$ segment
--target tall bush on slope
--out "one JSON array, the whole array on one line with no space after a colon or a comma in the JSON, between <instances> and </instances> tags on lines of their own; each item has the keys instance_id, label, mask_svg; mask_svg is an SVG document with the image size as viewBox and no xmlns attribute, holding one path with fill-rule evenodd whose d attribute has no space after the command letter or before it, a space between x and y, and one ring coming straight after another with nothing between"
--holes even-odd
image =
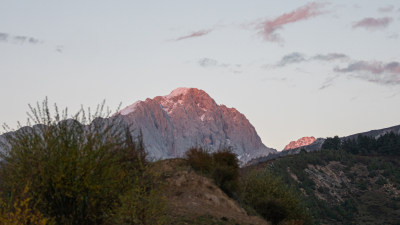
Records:
<instances>
[{"instance_id":1,"label":"tall bush on slope","mask_svg":"<svg viewBox=\"0 0 400 225\"><path fill-rule=\"evenodd\" d=\"M60 113L55 106L55 116L52 116L46 99L42 104L35 107L30 107L29 119L36 125L25 127L20 126L18 131L10 132L5 135L6 142L4 146L5 151L1 153L0 186L0 193L2 198L11 204L22 194L25 186L29 183L29 190L26 194L32 200L29 204L37 209L47 218L51 218L58 224L113 224L123 213L123 208L127 199L137 199L130 204L141 205L148 196L159 197L157 189L158 185L157 180L150 172L141 138L134 140L130 135L129 128L122 126L117 117L105 119L100 118L111 114L108 112L104 114L104 103L98 107L93 115L82 110L70 118L66 109ZM159 218L162 213L147 215L147 211L153 211L150 205L145 205L150 208L145 208L131 217L142 218L142 221L136 221L135 224L149 224L145 222L146 217ZM120 224L130 224L130 219L124 218ZM163 202L160 197L159 205ZM146 190L139 192L134 190Z\"/></svg>"}]
</instances>

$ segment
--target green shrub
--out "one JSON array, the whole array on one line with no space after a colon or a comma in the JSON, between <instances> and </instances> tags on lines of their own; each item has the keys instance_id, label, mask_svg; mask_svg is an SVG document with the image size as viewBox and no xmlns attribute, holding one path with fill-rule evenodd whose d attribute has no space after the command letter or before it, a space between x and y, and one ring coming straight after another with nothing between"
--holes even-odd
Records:
<instances>
[{"instance_id":1,"label":"green shrub","mask_svg":"<svg viewBox=\"0 0 400 225\"><path fill-rule=\"evenodd\" d=\"M265 171L259 172L254 170L242 177L240 188L240 200L245 204L250 206L259 214L274 224L277 224L283 221L296 221L300 223L308 223L311 221L311 217L306 209L302 204L299 194L295 192L281 181L280 179Z\"/></svg>"},{"instance_id":2,"label":"green shrub","mask_svg":"<svg viewBox=\"0 0 400 225\"><path fill-rule=\"evenodd\" d=\"M237 190L238 186L239 176L239 168L238 161L236 155L226 148L217 151L211 154L203 148L191 148L186 154L186 158L193 169L200 173L213 179L217 186L218 186L227 194L232 197Z\"/></svg>"},{"instance_id":3,"label":"green shrub","mask_svg":"<svg viewBox=\"0 0 400 225\"><path fill-rule=\"evenodd\" d=\"M213 169L212 176L216 184L227 194L232 197L237 190L239 185L239 170L238 161L236 155L229 151L229 149L223 149L212 154L213 164Z\"/></svg>"},{"instance_id":4,"label":"green shrub","mask_svg":"<svg viewBox=\"0 0 400 225\"><path fill-rule=\"evenodd\" d=\"M116 208L113 224L126 225L130 224L145 225L149 224L156 225L166 224L165 205L165 200L161 189L159 188L162 184L158 182L161 176L149 169L148 169L139 177L133 182L132 188L119 196L120 203L119 207Z\"/></svg>"},{"instance_id":5,"label":"green shrub","mask_svg":"<svg viewBox=\"0 0 400 225\"><path fill-rule=\"evenodd\" d=\"M212 156L210 155L208 151L203 148L199 147L201 148L193 148L189 149L186 153L186 157L189 163L194 170L203 174L208 175L210 174L213 168Z\"/></svg>"}]
</instances>

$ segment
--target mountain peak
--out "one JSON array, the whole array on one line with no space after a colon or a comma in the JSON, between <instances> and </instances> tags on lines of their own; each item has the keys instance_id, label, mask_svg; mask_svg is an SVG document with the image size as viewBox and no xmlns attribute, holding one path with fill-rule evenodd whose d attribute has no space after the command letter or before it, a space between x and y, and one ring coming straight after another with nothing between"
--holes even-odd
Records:
<instances>
[{"instance_id":1,"label":"mountain peak","mask_svg":"<svg viewBox=\"0 0 400 225\"><path fill-rule=\"evenodd\" d=\"M181 100L185 98L190 98L196 100L194 101L198 101L202 99L206 99L208 100L212 99L206 92L200 89L194 88L187 88L181 87L172 91L170 94L165 96L160 96L164 99L169 100L171 99L176 100Z\"/></svg>"},{"instance_id":2,"label":"mountain peak","mask_svg":"<svg viewBox=\"0 0 400 225\"><path fill-rule=\"evenodd\" d=\"M202 111L213 111L218 106L214 100L204 91L200 89L194 88L178 88L174 90L168 95L155 97L154 100L158 102L166 111L169 114L176 111L175 109L184 108L187 110L190 109L196 110L199 109Z\"/></svg>"},{"instance_id":3,"label":"mountain peak","mask_svg":"<svg viewBox=\"0 0 400 225\"><path fill-rule=\"evenodd\" d=\"M316 141L315 137L311 136L312 137L303 137L299 139L296 141L292 141L287 145L285 146L284 150L288 150L298 148L304 146L309 145Z\"/></svg>"},{"instance_id":4,"label":"mountain peak","mask_svg":"<svg viewBox=\"0 0 400 225\"><path fill-rule=\"evenodd\" d=\"M139 101L121 110L116 116L121 116L126 123L132 125L134 129L133 134L138 135L134 132L142 131L144 143L149 152L150 156L156 158L163 158L180 157L184 155L186 150L194 146L204 146L209 149L214 151L222 146L231 147L235 154L237 154L240 161L244 163L253 158L267 155L277 151L265 146L256 132L254 127L250 123L245 116L233 108L228 108L223 105L218 105L205 91L195 88L188 88L182 87L174 90L169 94L164 96L158 96L152 99L147 99L144 101Z\"/></svg>"},{"instance_id":5,"label":"mountain peak","mask_svg":"<svg viewBox=\"0 0 400 225\"><path fill-rule=\"evenodd\" d=\"M169 98L178 97L176 96L184 95L190 91L190 90L194 89L199 90L195 88L190 88L180 87L175 89L168 95L167 95L163 97Z\"/></svg>"}]
</instances>

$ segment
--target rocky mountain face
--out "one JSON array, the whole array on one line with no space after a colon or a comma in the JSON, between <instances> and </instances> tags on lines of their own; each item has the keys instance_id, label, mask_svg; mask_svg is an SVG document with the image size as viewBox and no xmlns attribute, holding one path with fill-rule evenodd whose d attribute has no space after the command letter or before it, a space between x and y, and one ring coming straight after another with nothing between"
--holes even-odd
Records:
<instances>
[{"instance_id":1,"label":"rocky mountain face","mask_svg":"<svg viewBox=\"0 0 400 225\"><path fill-rule=\"evenodd\" d=\"M287 145L285 146L284 150L288 150L298 148L300 147L309 145L316 141L316 139L315 138L311 136L312 137L303 137L299 139L296 141L292 141Z\"/></svg>"},{"instance_id":2,"label":"rocky mountain face","mask_svg":"<svg viewBox=\"0 0 400 225\"><path fill-rule=\"evenodd\" d=\"M255 129L250 123L245 116L234 108L229 108L224 105L218 105L205 91L194 88L179 88L164 96L159 96L152 99L149 98L144 101L138 101L122 110L114 116L121 117L123 121L134 128L133 133L136 136L141 130L143 137L144 143L150 157L157 159L182 157L189 148L197 146L202 146L214 151L221 147L231 147L233 152L237 154L240 161L244 163L253 158L264 156L276 152L276 150L265 146L262 142Z\"/></svg>"}]
</instances>

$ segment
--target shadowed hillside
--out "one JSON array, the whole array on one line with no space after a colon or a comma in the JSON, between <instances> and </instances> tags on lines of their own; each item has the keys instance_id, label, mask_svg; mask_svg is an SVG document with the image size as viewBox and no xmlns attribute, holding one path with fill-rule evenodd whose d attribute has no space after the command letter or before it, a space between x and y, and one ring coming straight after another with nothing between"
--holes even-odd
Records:
<instances>
[{"instance_id":1,"label":"shadowed hillside","mask_svg":"<svg viewBox=\"0 0 400 225\"><path fill-rule=\"evenodd\" d=\"M303 200L307 205L317 223L324 224L398 224L400 217L400 136L393 133L387 133L378 138L367 136L360 136L342 141L337 138L328 138L322 147L326 149L312 152L303 151L298 154L274 159L269 161L257 164L245 169L255 168L259 170L266 170L281 178L284 182L301 191Z\"/></svg>"}]
</instances>

